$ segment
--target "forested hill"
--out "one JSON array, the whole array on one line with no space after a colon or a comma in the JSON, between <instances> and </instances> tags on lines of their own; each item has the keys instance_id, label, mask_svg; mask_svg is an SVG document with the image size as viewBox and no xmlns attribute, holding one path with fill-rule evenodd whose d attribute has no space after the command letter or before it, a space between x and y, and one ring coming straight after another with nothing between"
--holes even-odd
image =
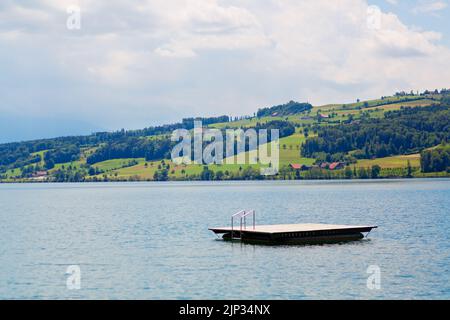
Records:
<instances>
[{"instance_id":1,"label":"forested hill","mask_svg":"<svg viewBox=\"0 0 450 320\"><path fill-rule=\"evenodd\" d=\"M29 141L0 144L0 173L8 169L20 168L32 164L40 163L45 160L45 168L52 168L54 164L75 161L80 157L82 148L99 146L107 143L124 141L124 139L129 139L128 143L130 152L128 156L132 157L132 152L138 144L139 138L146 137L157 137L163 135L169 134L176 129L192 129L194 125L193 122L194 118L186 118L179 123L150 127L138 130L124 130L113 132L100 132L85 136L62 137ZM220 122L229 122L229 116L219 116L221 117L195 118L206 124L212 124ZM158 149L157 145L161 139L156 139L158 140L155 144L155 148Z\"/></svg>"},{"instance_id":2,"label":"forested hill","mask_svg":"<svg viewBox=\"0 0 450 320\"><path fill-rule=\"evenodd\" d=\"M144 157L148 160L167 158L172 144L166 136L177 129L193 129L195 120L200 120L204 126L230 122L230 117L225 115L217 117L199 117L185 118L179 123L150 127L139 130L135 130L111 132L101 132L86 136L63 137L22 142L0 144L0 174L10 169L21 168L31 165L42 164L38 169L52 169L55 164L76 161L82 156L81 148L100 147L87 157L89 163L118 158L125 158ZM282 106L274 107L284 113L296 110L291 102ZM278 128L283 132L285 124L278 122ZM154 137L151 139L141 139L145 137Z\"/></svg>"},{"instance_id":3,"label":"forested hill","mask_svg":"<svg viewBox=\"0 0 450 320\"><path fill-rule=\"evenodd\" d=\"M0 182L29 181L75 181L201 179L252 179L261 178L258 165L232 166L214 164L204 168L200 165L176 166L170 160L170 152L175 143L169 140L174 129L192 129L196 120L201 120L204 126L224 130L229 128L280 129L280 174L274 178L286 179L291 178L340 177L339 170L332 174L328 170L336 168L363 166L381 163L386 176L397 176L407 171L397 171L406 167L406 161L400 161L402 155L408 155L408 162L418 172L448 171L448 161L450 89L423 92L419 94L400 92L388 97L345 104L332 104L319 106L291 101L287 103L259 109L253 116L232 117L228 116L187 118L178 123L150 127L138 130L94 133L90 135L55 138L13 143L0 144ZM292 163L307 170L301 173L293 169ZM337 162L330 169L327 162ZM427 163L419 163L421 156ZM367 173L361 173L360 177L365 177ZM409 175L414 171L408 168Z\"/></svg>"},{"instance_id":4,"label":"forested hill","mask_svg":"<svg viewBox=\"0 0 450 320\"><path fill-rule=\"evenodd\" d=\"M321 127L318 131L318 136L307 140L302 147L302 152L304 156L331 161L338 161L347 159L350 151L353 158L360 159L380 158L395 155L416 153L426 148L450 141L450 111L447 105L435 105L430 107L416 108L408 108L396 111L385 112L384 118L378 119L369 119L349 125L344 124L327 127Z\"/></svg>"}]
</instances>

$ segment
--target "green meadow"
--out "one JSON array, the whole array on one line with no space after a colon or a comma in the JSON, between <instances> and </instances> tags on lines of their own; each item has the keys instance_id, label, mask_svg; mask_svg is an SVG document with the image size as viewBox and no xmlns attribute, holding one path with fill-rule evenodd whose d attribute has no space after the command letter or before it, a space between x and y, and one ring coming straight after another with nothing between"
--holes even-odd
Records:
<instances>
[{"instance_id":1,"label":"green meadow","mask_svg":"<svg viewBox=\"0 0 450 320\"><path fill-rule=\"evenodd\" d=\"M420 167L420 154L412 154L410 155L403 155L395 156L365 160L360 160L354 165L357 167L369 168L375 165L379 165L382 168L406 168L409 160L410 166L415 168Z\"/></svg>"}]
</instances>

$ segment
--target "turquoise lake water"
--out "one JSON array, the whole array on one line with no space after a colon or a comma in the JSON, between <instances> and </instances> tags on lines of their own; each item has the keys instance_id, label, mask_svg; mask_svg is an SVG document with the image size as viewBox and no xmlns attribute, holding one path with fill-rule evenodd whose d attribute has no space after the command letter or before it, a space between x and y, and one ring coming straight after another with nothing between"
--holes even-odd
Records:
<instances>
[{"instance_id":1,"label":"turquoise lake water","mask_svg":"<svg viewBox=\"0 0 450 320\"><path fill-rule=\"evenodd\" d=\"M450 299L450 179L363 181L207 182L56 184L0 184L0 299L311 299ZM207 229L212 226L228 226L231 214L242 209L256 209L258 224L303 223L370 224L379 225L365 240L342 244L306 246L262 246L223 242ZM66 270L72 264L80 267L81 289L68 290ZM367 268L372 265L380 269L380 289L369 289Z\"/></svg>"}]
</instances>

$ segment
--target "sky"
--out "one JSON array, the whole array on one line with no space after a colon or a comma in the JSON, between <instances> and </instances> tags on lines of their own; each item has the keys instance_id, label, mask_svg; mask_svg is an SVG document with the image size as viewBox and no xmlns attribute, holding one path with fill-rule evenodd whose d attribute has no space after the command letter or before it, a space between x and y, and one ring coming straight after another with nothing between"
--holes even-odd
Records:
<instances>
[{"instance_id":1,"label":"sky","mask_svg":"<svg viewBox=\"0 0 450 320\"><path fill-rule=\"evenodd\" d=\"M341 103L378 97L400 91L420 90L450 87L450 1L446 0L239 0L19 0L1 0L0 5L0 142L6 142L67 135L88 134L97 131L141 128L159 124L172 123L190 116L251 115L259 108L294 100L314 104Z\"/></svg>"}]
</instances>

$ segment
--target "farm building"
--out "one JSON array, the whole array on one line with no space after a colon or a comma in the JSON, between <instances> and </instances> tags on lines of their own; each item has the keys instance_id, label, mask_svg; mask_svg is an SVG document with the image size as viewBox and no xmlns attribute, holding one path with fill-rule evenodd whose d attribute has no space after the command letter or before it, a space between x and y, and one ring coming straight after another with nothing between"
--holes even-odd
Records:
<instances>
[{"instance_id":1,"label":"farm building","mask_svg":"<svg viewBox=\"0 0 450 320\"><path fill-rule=\"evenodd\" d=\"M290 167L295 170L299 170L303 171L311 169L311 167L303 164L290 164Z\"/></svg>"},{"instance_id":2,"label":"farm building","mask_svg":"<svg viewBox=\"0 0 450 320\"><path fill-rule=\"evenodd\" d=\"M48 172L46 171L37 171L32 175L31 179L35 181L44 181L48 176Z\"/></svg>"},{"instance_id":3,"label":"farm building","mask_svg":"<svg viewBox=\"0 0 450 320\"><path fill-rule=\"evenodd\" d=\"M341 162L334 162L330 164L329 167L330 170L334 170L343 169L345 167L345 163Z\"/></svg>"},{"instance_id":4,"label":"farm building","mask_svg":"<svg viewBox=\"0 0 450 320\"><path fill-rule=\"evenodd\" d=\"M320 164L320 168L323 169L328 169L329 165L329 163L327 162L323 162Z\"/></svg>"},{"instance_id":5,"label":"farm building","mask_svg":"<svg viewBox=\"0 0 450 320\"><path fill-rule=\"evenodd\" d=\"M32 177L46 177L47 175L47 171L38 171L32 175L34 176Z\"/></svg>"},{"instance_id":6,"label":"farm building","mask_svg":"<svg viewBox=\"0 0 450 320\"><path fill-rule=\"evenodd\" d=\"M290 164L290 167L293 169L297 170L301 170L302 166L301 164Z\"/></svg>"}]
</instances>

